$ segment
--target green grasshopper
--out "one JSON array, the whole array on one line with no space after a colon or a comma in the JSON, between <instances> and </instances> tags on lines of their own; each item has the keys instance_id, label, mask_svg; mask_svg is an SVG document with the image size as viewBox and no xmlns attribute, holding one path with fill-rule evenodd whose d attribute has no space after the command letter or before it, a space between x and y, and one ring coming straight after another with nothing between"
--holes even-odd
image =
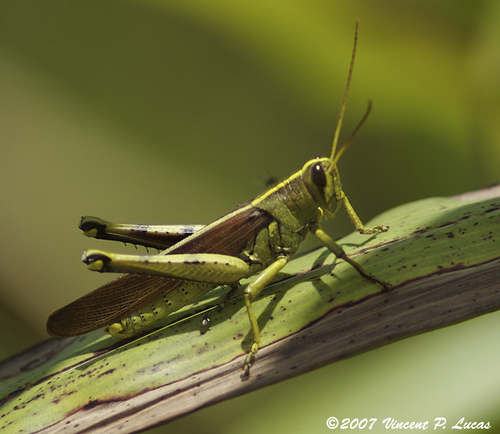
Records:
<instances>
[{"instance_id":1,"label":"green grasshopper","mask_svg":"<svg viewBox=\"0 0 500 434\"><path fill-rule=\"evenodd\" d=\"M342 203L357 231L364 235L388 230L386 226L364 227L342 189L336 163L368 115L370 107L353 134L336 154L336 149L351 81L357 43L358 28L356 24L354 45L346 87L335 133L330 157L315 158L307 162L299 171L251 201L240 206L205 226L189 226L139 225L112 223L93 217L83 217L80 226L85 235L99 239L122 241L160 249L160 253L153 255L126 255L109 253L97 250L87 250L81 259L92 271L128 273L52 313L46 326L49 334L58 337L79 335L107 326L107 332L117 338L128 338L139 334L148 326L194 301L218 286L225 285L232 287L231 293L237 289L239 280L258 274L244 290L244 298L253 336L253 341L243 367L247 375L261 344L259 327L251 303L295 254L308 233L312 234L333 253L353 266L361 276L388 289L390 285L379 280L346 254L342 248L322 229L320 223L323 217L333 217Z\"/></svg>"}]
</instances>

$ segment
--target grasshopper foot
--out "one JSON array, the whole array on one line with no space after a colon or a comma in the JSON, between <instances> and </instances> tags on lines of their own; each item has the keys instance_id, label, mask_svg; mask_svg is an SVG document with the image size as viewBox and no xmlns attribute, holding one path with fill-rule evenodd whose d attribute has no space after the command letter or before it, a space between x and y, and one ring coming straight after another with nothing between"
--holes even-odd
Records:
<instances>
[{"instance_id":1,"label":"grasshopper foot","mask_svg":"<svg viewBox=\"0 0 500 434\"><path fill-rule=\"evenodd\" d=\"M387 282L381 281L379 281L383 288L383 292L388 292L392 290L394 288L393 285Z\"/></svg>"},{"instance_id":2,"label":"grasshopper foot","mask_svg":"<svg viewBox=\"0 0 500 434\"><path fill-rule=\"evenodd\" d=\"M382 286L384 292L388 292L388 291L392 290L393 286L390 283L380 280L373 275L369 273L365 272L364 278L365 276L366 278L374 283L378 284L381 286Z\"/></svg>"},{"instance_id":3,"label":"grasshopper foot","mask_svg":"<svg viewBox=\"0 0 500 434\"><path fill-rule=\"evenodd\" d=\"M244 380L248 379L250 375L250 370L255 360L255 356L259 349L259 344L256 342L254 342L245 360L243 367L244 372L241 376L241 379Z\"/></svg>"},{"instance_id":4,"label":"grasshopper foot","mask_svg":"<svg viewBox=\"0 0 500 434\"><path fill-rule=\"evenodd\" d=\"M361 234L369 235L381 232L387 232L389 228L389 226L383 225L378 225L371 228L364 228L358 229L358 232Z\"/></svg>"},{"instance_id":5,"label":"grasshopper foot","mask_svg":"<svg viewBox=\"0 0 500 434\"><path fill-rule=\"evenodd\" d=\"M243 366L243 372L240 377L243 380L247 380L250 376L250 369L253 364L254 360L255 359L253 354L250 353L247 357Z\"/></svg>"}]
</instances>

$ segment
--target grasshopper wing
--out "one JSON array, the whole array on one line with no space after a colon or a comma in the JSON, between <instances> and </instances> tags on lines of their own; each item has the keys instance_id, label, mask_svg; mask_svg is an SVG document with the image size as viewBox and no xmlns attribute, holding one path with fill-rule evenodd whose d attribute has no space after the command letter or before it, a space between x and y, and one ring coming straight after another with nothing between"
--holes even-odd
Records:
<instances>
[{"instance_id":1,"label":"grasshopper wing","mask_svg":"<svg viewBox=\"0 0 500 434\"><path fill-rule=\"evenodd\" d=\"M47 320L47 330L50 335L57 337L66 337L84 334L108 325L119 320L138 307L148 302L151 298L173 290L183 282L154 276L134 275L125 275L106 284L56 311Z\"/></svg>"}]
</instances>

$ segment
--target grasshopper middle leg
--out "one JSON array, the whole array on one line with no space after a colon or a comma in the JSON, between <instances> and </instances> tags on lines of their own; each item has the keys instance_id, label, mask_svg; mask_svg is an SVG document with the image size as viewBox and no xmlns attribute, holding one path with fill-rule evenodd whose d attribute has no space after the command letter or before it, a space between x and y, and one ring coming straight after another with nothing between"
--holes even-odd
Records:
<instances>
[{"instance_id":1,"label":"grasshopper middle leg","mask_svg":"<svg viewBox=\"0 0 500 434\"><path fill-rule=\"evenodd\" d=\"M372 282L380 284L385 290L389 290L392 286L386 282L380 280L375 276L363 268L359 263L348 256L340 245L335 242L320 226L315 226L312 228L312 232L322 244L326 246L336 257L341 259L349 263L352 267L356 269L361 276L371 281Z\"/></svg>"},{"instance_id":2,"label":"grasshopper middle leg","mask_svg":"<svg viewBox=\"0 0 500 434\"><path fill-rule=\"evenodd\" d=\"M243 367L244 371L243 377L248 377L250 368L253 362L255 355L258 351L260 346L260 331L257 320L252 307L252 302L286 264L289 261L287 256L280 257L263 271L246 287L244 295L246 307L253 334L253 341L249 352L247 356Z\"/></svg>"}]
</instances>

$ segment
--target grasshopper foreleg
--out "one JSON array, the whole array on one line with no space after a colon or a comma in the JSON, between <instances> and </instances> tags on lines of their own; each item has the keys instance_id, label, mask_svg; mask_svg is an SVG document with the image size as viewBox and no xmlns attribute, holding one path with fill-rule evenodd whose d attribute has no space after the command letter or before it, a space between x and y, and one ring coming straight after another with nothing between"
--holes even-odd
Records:
<instances>
[{"instance_id":1,"label":"grasshopper foreleg","mask_svg":"<svg viewBox=\"0 0 500 434\"><path fill-rule=\"evenodd\" d=\"M349 217L354 225L357 231L361 234L373 234L379 232L385 232L390 228L384 225L379 225L369 228L364 227L364 226L360 219L357 215L354 209L350 203L347 197L343 191L341 191L341 199L344 206L347 212Z\"/></svg>"},{"instance_id":2,"label":"grasshopper foreleg","mask_svg":"<svg viewBox=\"0 0 500 434\"><path fill-rule=\"evenodd\" d=\"M391 285L387 283L380 280L372 274L366 270L357 262L349 257L345 252L342 247L335 242L322 228L315 224L311 229L311 231L323 245L325 245L336 257L341 259L349 263L352 267L356 269L361 276L375 283L379 284L386 290L390 289Z\"/></svg>"}]
</instances>

